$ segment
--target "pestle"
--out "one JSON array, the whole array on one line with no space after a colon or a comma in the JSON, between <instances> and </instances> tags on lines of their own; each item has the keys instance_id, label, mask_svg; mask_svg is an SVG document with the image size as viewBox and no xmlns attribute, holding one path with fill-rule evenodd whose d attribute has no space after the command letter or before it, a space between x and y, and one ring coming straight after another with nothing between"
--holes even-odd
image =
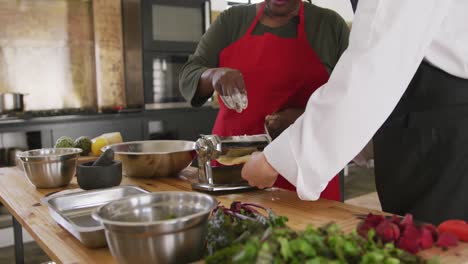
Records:
<instances>
[{"instance_id":1,"label":"pestle","mask_svg":"<svg viewBox=\"0 0 468 264\"><path fill-rule=\"evenodd\" d=\"M94 166L108 166L113 164L114 156L114 152L112 149L108 149L91 165Z\"/></svg>"}]
</instances>

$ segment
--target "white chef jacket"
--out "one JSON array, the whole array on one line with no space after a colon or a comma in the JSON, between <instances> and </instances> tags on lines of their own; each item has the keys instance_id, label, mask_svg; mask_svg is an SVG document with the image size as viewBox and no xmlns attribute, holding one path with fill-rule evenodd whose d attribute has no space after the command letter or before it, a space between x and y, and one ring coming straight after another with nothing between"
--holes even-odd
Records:
<instances>
[{"instance_id":1,"label":"white chef jacket","mask_svg":"<svg viewBox=\"0 0 468 264\"><path fill-rule=\"evenodd\" d=\"M395 108L423 59L452 75L468 79L468 0L360 0L353 24L349 45L337 64L327 83L321 87L310 97L304 114L265 149L264 153L269 163L290 182L297 187L298 194L301 199L310 200L317 199L328 183L345 165L355 157L371 138Z\"/></svg>"}]
</instances>

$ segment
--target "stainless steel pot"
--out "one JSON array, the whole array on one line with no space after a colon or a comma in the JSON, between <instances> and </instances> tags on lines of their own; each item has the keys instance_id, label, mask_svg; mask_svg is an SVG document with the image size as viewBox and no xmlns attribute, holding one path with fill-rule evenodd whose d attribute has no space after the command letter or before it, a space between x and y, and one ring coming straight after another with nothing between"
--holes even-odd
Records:
<instances>
[{"instance_id":1,"label":"stainless steel pot","mask_svg":"<svg viewBox=\"0 0 468 264\"><path fill-rule=\"evenodd\" d=\"M0 93L0 113L5 114L3 113L16 112L22 112L24 109L24 95L26 94L14 93Z\"/></svg>"},{"instance_id":2,"label":"stainless steel pot","mask_svg":"<svg viewBox=\"0 0 468 264\"><path fill-rule=\"evenodd\" d=\"M93 218L102 223L104 227L108 244L111 252L119 264L129 264L136 263L140 264L177 263L188 263L196 261L202 258L204 251L207 222L210 212L217 206L217 200L213 197L206 194L191 192L156 192L126 198L112 202L99 208L93 212Z\"/></svg>"}]
</instances>

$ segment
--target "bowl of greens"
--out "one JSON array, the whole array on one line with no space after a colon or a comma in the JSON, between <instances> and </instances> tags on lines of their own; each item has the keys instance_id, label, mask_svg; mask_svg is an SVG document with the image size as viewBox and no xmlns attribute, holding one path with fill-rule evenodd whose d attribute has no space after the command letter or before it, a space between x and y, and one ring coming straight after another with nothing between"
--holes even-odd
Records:
<instances>
[{"instance_id":1,"label":"bowl of greens","mask_svg":"<svg viewBox=\"0 0 468 264\"><path fill-rule=\"evenodd\" d=\"M107 242L111 252L118 263L188 263L196 261L203 257L208 218L211 212L217 205L217 200L210 195L193 192L156 192L130 197L112 202L99 208L93 212L93 218L102 223L105 230Z\"/></svg>"}]
</instances>

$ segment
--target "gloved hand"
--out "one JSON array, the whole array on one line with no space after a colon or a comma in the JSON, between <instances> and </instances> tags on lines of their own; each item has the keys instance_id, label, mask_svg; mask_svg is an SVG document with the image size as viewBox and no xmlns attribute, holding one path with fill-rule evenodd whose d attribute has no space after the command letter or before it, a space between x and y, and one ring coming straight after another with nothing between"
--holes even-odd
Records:
<instances>
[{"instance_id":1,"label":"gloved hand","mask_svg":"<svg viewBox=\"0 0 468 264\"><path fill-rule=\"evenodd\" d=\"M241 72L237 70L228 68L216 68L212 74L212 85L214 89L219 93L220 97L225 105L230 109L237 111L239 113L247 108L248 104L247 94L244 81Z\"/></svg>"},{"instance_id":2,"label":"gloved hand","mask_svg":"<svg viewBox=\"0 0 468 264\"><path fill-rule=\"evenodd\" d=\"M266 127L272 139L276 138L278 136L287 128L293 123L294 123L296 119L304 113L304 109L294 108L289 108L276 112L270 115L266 116L265 121Z\"/></svg>"}]
</instances>

